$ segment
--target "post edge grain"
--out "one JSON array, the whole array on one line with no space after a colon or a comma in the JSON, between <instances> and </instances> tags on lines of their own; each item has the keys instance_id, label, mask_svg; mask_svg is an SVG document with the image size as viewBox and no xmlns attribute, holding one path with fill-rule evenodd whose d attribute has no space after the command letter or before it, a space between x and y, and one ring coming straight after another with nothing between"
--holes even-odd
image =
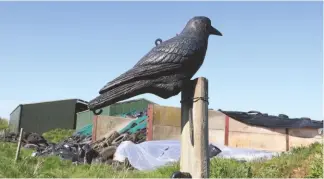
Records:
<instances>
[{"instance_id":1,"label":"post edge grain","mask_svg":"<svg viewBox=\"0 0 324 179\"><path fill-rule=\"evenodd\" d=\"M98 115L94 115L93 118L93 122L92 137L92 142L95 142L96 140L97 127L97 123Z\"/></svg>"},{"instance_id":2,"label":"post edge grain","mask_svg":"<svg viewBox=\"0 0 324 179\"><path fill-rule=\"evenodd\" d=\"M153 138L153 116L154 104L149 104L147 110L147 114L148 116L147 121L146 134L147 138L146 136L146 141L151 141Z\"/></svg>"},{"instance_id":3,"label":"post edge grain","mask_svg":"<svg viewBox=\"0 0 324 179\"><path fill-rule=\"evenodd\" d=\"M225 131L224 138L224 143L227 147L228 146L229 140L229 115L228 117L225 113L225 128L224 133Z\"/></svg>"}]
</instances>

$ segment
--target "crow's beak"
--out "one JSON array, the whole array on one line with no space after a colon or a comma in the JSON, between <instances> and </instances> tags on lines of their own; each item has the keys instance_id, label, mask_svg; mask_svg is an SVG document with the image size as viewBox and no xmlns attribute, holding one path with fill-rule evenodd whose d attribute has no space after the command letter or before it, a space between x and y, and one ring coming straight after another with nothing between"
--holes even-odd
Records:
<instances>
[{"instance_id":1,"label":"crow's beak","mask_svg":"<svg viewBox=\"0 0 324 179\"><path fill-rule=\"evenodd\" d=\"M222 36L222 33L212 26L210 26L210 34L215 35Z\"/></svg>"}]
</instances>

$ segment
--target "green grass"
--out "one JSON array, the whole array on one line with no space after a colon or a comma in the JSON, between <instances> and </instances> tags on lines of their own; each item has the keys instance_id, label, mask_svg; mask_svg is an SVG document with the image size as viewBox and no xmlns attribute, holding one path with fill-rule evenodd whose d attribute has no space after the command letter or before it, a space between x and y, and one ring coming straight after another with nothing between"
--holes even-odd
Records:
<instances>
[{"instance_id":1,"label":"green grass","mask_svg":"<svg viewBox=\"0 0 324 179\"><path fill-rule=\"evenodd\" d=\"M265 162L252 162L252 168L253 176L262 178L266 177L275 178L289 177L298 178L307 176L310 173L314 172L312 168L309 167L309 163L312 161L313 157L319 155L323 156L323 144L318 143L314 143L308 147L302 147L294 148L291 152L291 154L283 154L279 156ZM316 166L321 168L321 172L316 174L323 176L323 166ZM319 178L314 175L313 176L309 175L308 177L312 177ZM323 158L321 156L321 162L323 162Z\"/></svg>"},{"instance_id":2,"label":"green grass","mask_svg":"<svg viewBox=\"0 0 324 179\"><path fill-rule=\"evenodd\" d=\"M154 171L146 172L125 170L119 171L114 170L111 166L105 165L74 165L69 161L63 161L56 157L43 157L35 158L30 156L31 152L30 150L22 149L21 154L21 158L15 165L13 160L15 155L16 148L16 144L0 142L0 177L2 178L6 177L43 178L51 177L55 178L57 177L64 178L68 177L75 178L145 178L169 178L173 172L179 170L179 164L160 168ZM322 158L323 144L316 143L308 147L300 147L295 149L289 154L284 154L267 161L258 161L243 163L228 159L221 159L217 158L211 160L210 171L210 178L229 178L233 177L238 178L260 178L264 177L271 178L296 177L322 178L323 174L323 162Z\"/></svg>"},{"instance_id":3,"label":"green grass","mask_svg":"<svg viewBox=\"0 0 324 179\"><path fill-rule=\"evenodd\" d=\"M310 161L310 166L309 164L310 170L311 171L307 174L307 178L324 178L323 175L323 164L324 166L323 159L323 144L322 146L318 145L316 145L314 151L315 149L315 152Z\"/></svg>"},{"instance_id":4,"label":"green grass","mask_svg":"<svg viewBox=\"0 0 324 179\"><path fill-rule=\"evenodd\" d=\"M49 131L42 134L42 135L47 141L55 143L61 142L63 140L71 136L72 136L72 135L75 131L76 130L62 129L56 129Z\"/></svg>"}]
</instances>

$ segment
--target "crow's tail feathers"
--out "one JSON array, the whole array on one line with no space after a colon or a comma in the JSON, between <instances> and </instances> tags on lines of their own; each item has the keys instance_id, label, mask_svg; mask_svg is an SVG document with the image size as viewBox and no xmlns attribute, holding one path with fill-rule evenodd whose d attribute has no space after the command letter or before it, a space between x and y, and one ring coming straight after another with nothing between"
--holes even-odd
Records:
<instances>
[{"instance_id":1,"label":"crow's tail feathers","mask_svg":"<svg viewBox=\"0 0 324 179\"><path fill-rule=\"evenodd\" d=\"M149 86L148 82L138 81L137 82L133 82L122 85L112 89L100 95L94 99L89 102L88 107L90 110L94 111L103 107L111 105L117 102L122 101L135 96L146 93L146 90Z\"/></svg>"}]
</instances>

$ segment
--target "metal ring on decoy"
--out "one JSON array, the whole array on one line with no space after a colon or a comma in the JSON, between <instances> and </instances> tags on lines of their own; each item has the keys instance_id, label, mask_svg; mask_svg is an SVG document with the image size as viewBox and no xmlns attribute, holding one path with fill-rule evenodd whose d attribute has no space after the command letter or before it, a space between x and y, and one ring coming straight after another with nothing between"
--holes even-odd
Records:
<instances>
[{"instance_id":1,"label":"metal ring on decoy","mask_svg":"<svg viewBox=\"0 0 324 179\"><path fill-rule=\"evenodd\" d=\"M155 45L157 46L162 43L162 39L159 38L155 40ZM158 44L158 42L159 42L159 43Z\"/></svg>"},{"instance_id":2,"label":"metal ring on decoy","mask_svg":"<svg viewBox=\"0 0 324 179\"><path fill-rule=\"evenodd\" d=\"M104 111L101 109L100 108L98 112L95 111L97 110L92 110L93 114L95 115L99 115Z\"/></svg>"}]
</instances>

